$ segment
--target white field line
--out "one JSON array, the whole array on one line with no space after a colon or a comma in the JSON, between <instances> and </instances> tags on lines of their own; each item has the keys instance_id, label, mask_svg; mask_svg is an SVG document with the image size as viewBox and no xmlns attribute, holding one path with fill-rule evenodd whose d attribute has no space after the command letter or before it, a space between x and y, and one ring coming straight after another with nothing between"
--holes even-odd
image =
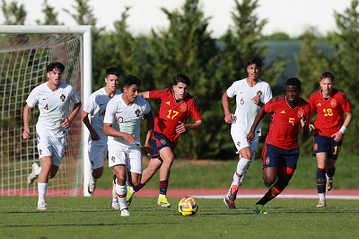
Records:
<instances>
[{"instance_id":1,"label":"white field line","mask_svg":"<svg viewBox=\"0 0 359 239\"><path fill-rule=\"evenodd\" d=\"M308 194L282 194L284 195L280 195L276 198L281 199L318 199L318 195ZM326 199L348 200L359 200L359 195L355 196L356 195L326 195ZM243 195L237 195L237 200L238 198L247 199L258 199L262 198L265 194L247 194ZM223 195L192 195L191 197L195 198L214 199L221 199L225 196Z\"/></svg>"}]
</instances>

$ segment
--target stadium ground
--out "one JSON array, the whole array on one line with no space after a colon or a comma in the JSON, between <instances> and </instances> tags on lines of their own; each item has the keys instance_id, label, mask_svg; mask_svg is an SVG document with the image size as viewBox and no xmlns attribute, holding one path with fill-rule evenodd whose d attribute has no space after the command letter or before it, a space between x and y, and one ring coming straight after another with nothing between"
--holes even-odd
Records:
<instances>
[{"instance_id":1,"label":"stadium ground","mask_svg":"<svg viewBox=\"0 0 359 239\"><path fill-rule=\"evenodd\" d=\"M227 189L169 189L167 193L167 197L183 197L190 196L194 198L202 198L215 199L222 198L227 193ZM311 189L305 190L293 189L283 190L283 193L278 196L278 199L312 199L318 200L318 195L316 190ZM326 199L349 200L359 200L359 189L352 189L348 190L344 189L337 189L326 193ZM238 198L255 199L259 199L266 193L266 189L261 190L253 189L244 189L238 191L237 199ZM137 197L158 197L158 189L143 189L136 193ZM93 196L111 196L113 191L109 189L96 189Z\"/></svg>"}]
</instances>

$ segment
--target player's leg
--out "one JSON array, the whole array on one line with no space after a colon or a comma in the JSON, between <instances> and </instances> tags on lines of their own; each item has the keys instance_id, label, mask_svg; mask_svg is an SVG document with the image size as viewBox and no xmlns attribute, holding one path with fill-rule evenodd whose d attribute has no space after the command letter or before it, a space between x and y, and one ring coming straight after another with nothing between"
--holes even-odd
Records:
<instances>
[{"instance_id":1,"label":"player's leg","mask_svg":"<svg viewBox=\"0 0 359 239\"><path fill-rule=\"evenodd\" d=\"M107 146L101 146L89 144L89 157L92 167L92 172L90 180L88 186L88 191L91 195L95 191L97 180L102 176L103 172L103 170L104 162L107 156Z\"/></svg>"},{"instance_id":2,"label":"player's leg","mask_svg":"<svg viewBox=\"0 0 359 239\"><path fill-rule=\"evenodd\" d=\"M47 210L45 201L46 202L45 198L47 190L49 177L52 164L52 161L51 156L45 156L41 158L41 161L42 169L38 177L38 204L37 209L40 210Z\"/></svg>"},{"instance_id":3,"label":"player's leg","mask_svg":"<svg viewBox=\"0 0 359 239\"><path fill-rule=\"evenodd\" d=\"M332 189L333 185L333 177L335 173L336 168L335 167L336 159L334 159L328 158L327 161L326 178L326 191L330 191Z\"/></svg>"},{"instance_id":4,"label":"player's leg","mask_svg":"<svg viewBox=\"0 0 359 239\"><path fill-rule=\"evenodd\" d=\"M131 203L135 192L133 188L138 188L141 182L142 172L142 154L140 149L131 149L129 152L129 156L126 165L128 173L127 188L127 198L126 203L129 207Z\"/></svg>"},{"instance_id":5,"label":"player's leg","mask_svg":"<svg viewBox=\"0 0 359 239\"><path fill-rule=\"evenodd\" d=\"M330 142L331 144L330 149L332 149L328 151L327 165L326 170L326 191L330 191L332 189L333 185L333 177L335 173L335 164L337 159L339 155L340 150L343 140L338 142L334 141L334 139L332 138L330 138Z\"/></svg>"},{"instance_id":6,"label":"player's leg","mask_svg":"<svg viewBox=\"0 0 359 239\"><path fill-rule=\"evenodd\" d=\"M266 214L264 207L265 204L279 195L285 188L288 184L293 175L296 168L297 163L299 156L299 148L291 149L282 149L271 145L267 145L265 158L263 158L262 162L264 169L264 178L266 183L270 184L275 183L262 198L258 201L254 207L254 212L261 214ZM276 177L277 181L275 182Z\"/></svg>"},{"instance_id":7,"label":"player's leg","mask_svg":"<svg viewBox=\"0 0 359 239\"><path fill-rule=\"evenodd\" d=\"M159 206L168 208L171 207L171 202L170 204L167 198L167 192L170 174L170 170L173 163L174 155L171 147L165 147L161 149L160 150L160 156L163 161L163 162L160 168L160 174L159 191L159 195L158 202L157 202Z\"/></svg>"},{"instance_id":8,"label":"player's leg","mask_svg":"<svg viewBox=\"0 0 359 239\"><path fill-rule=\"evenodd\" d=\"M110 145L109 150L109 165L113 170L116 176L116 192L118 199L121 212L121 216L130 216L127 205L126 204L127 190L126 181L126 164L127 154L126 150L122 148L118 149L119 148L113 149Z\"/></svg>"},{"instance_id":9,"label":"player's leg","mask_svg":"<svg viewBox=\"0 0 359 239\"><path fill-rule=\"evenodd\" d=\"M317 207L321 208L326 206L326 200L325 196L326 188L326 170L327 153L325 152L318 152L317 154L316 152L317 164L317 172L316 174L317 190L319 198L319 202L317 206Z\"/></svg>"},{"instance_id":10,"label":"player's leg","mask_svg":"<svg viewBox=\"0 0 359 239\"><path fill-rule=\"evenodd\" d=\"M258 144L258 137L254 138L254 139L250 144L247 140L247 134L238 134L231 132L232 137L237 149L240 156L235 173L234 173L232 182L227 194L223 200L226 205L231 209L236 209L235 202L238 190L242 183L248 170L250 164L254 159L255 152Z\"/></svg>"}]
</instances>

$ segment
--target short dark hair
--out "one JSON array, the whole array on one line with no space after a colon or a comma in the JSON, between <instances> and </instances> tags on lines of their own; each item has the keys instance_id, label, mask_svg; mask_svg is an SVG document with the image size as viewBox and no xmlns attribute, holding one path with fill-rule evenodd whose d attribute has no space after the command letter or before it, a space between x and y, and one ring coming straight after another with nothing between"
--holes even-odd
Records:
<instances>
[{"instance_id":1,"label":"short dark hair","mask_svg":"<svg viewBox=\"0 0 359 239\"><path fill-rule=\"evenodd\" d=\"M173 84L176 85L180 82L186 84L188 86L192 85L191 84L191 80L190 82L189 76L188 78L187 76L183 74L181 74L177 75L177 76L173 78Z\"/></svg>"},{"instance_id":2,"label":"short dark hair","mask_svg":"<svg viewBox=\"0 0 359 239\"><path fill-rule=\"evenodd\" d=\"M286 82L286 86L289 85L296 85L299 92L301 92L301 82L298 78L294 77L289 78Z\"/></svg>"},{"instance_id":3,"label":"short dark hair","mask_svg":"<svg viewBox=\"0 0 359 239\"><path fill-rule=\"evenodd\" d=\"M55 69L59 69L62 74L65 68L65 66L60 62L53 62L51 63L47 66L47 72L50 72L54 70Z\"/></svg>"},{"instance_id":4,"label":"short dark hair","mask_svg":"<svg viewBox=\"0 0 359 239\"><path fill-rule=\"evenodd\" d=\"M321 74L320 78L321 80L326 78L330 78L333 82L335 77L334 73L330 72L325 72Z\"/></svg>"},{"instance_id":5,"label":"short dark hair","mask_svg":"<svg viewBox=\"0 0 359 239\"><path fill-rule=\"evenodd\" d=\"M129 75L124 78L124 80L123 87L128 88L129 88L133 85L137 85L139 88L141 85L141 80L135 76L131 75Z\"/></svg>"},{"instance_id":6,"label":"short dark hair","mask_svg":"<svg viewBox=\"0 0 359 239\"><path fill-rule=\"evenodd\" d=\"M109 75L116 75L118 78L120 75L120 70L118 68L114 67L111 67L107 69L106 72L106 77Z\"/></svg>"},{"instance_id":7,"label":"short dark hair","mask_svg":"<svg viewBox=\"0 0 359 239\"><path fill-rule=\"evenodd\" d=\"M255 56L250 58L247 60L247 66L249 66L253 64L257 64L255 65L261 68L263 63L262 64L262 60L258 57Z\"/></svg>"}]
</instances>

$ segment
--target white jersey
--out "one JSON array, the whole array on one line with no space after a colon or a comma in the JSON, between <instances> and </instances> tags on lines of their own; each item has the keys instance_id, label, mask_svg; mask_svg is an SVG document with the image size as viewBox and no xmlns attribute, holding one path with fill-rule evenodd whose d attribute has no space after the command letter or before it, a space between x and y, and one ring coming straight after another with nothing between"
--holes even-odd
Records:
<instances>
[{"instance_id":1,"label":"white jersey","mask_svg":"<svg viewBox=\"0 0 359 239\"><path fill-rule=\"evenodd\" d=\"M260 95L261 100L264 104L268 102L272 97L272 92L269 84L259 79L256 85L252 87L249 86L246 79L242 79L234 82L227 90L227 95L231 98L236 95L236 110L234 115L235 117L232 123L231 130L233 132L243 133L248 134L250 130L255 118L261 107L253 103L251 99L257 95ZM261 135L261 123L259 123L256 129L255 133L256 137Z\"/></svg>"},{"instance_id":2,"label":"white jersey","mask_svg":"<svg viewBox=\"0 0 359 239\"><path fill-rule=\"evenodd\" d=\"M108 136L108 146L122 146L137 147L141 147L140 138L140 123L143 115L152 114L152 111L149 104L145 99L140 96L138 96L133 104L129 106L124 102L122 98L123 94L114 96L108 103L104 119L104 123L112 124L112 127L118 131L127 133L133 135L136 142L134 145L129 143L121 137L117 138L116 137Z\"/></svg>"},{"instance_id":3,"label":"white jersey","mask_svg":"<svg viewBox=\"0 0 359 239\"><path fill-rule=\"evenodd\" d=\"M72 86L64 82L60 82L60 87L56 91L52 91L48 86L48 83L46 82L34 88L25 102L32 108L38 103L40 113L36 127L36 132L45 132L51 136L60 137L68 131L61 126L62 118L67 117L67 114L69 107L70 100L75 104L80 102L80 98Z\"/></svg>"},{"instance_id":4,"label":"white jersey","mask_svg":"<svg viewBox=\"0 0 359 239\"><path fill-rule=\"evenodd\" d=\"M91 94L83 109L83 110L89 114L91 121L91 125L100 138L100 140L94 141L92 141L91 136L92 135L90 135L88 140L89 144L100 145L107 145L107 136L104 134L103 129L103 124L106 108L108 103L111 99L108 95L105 90L105 87L104 87L100 89ZM116 95L122 94L121 90L116 90Z\"/></svg>"}]
</instances>

